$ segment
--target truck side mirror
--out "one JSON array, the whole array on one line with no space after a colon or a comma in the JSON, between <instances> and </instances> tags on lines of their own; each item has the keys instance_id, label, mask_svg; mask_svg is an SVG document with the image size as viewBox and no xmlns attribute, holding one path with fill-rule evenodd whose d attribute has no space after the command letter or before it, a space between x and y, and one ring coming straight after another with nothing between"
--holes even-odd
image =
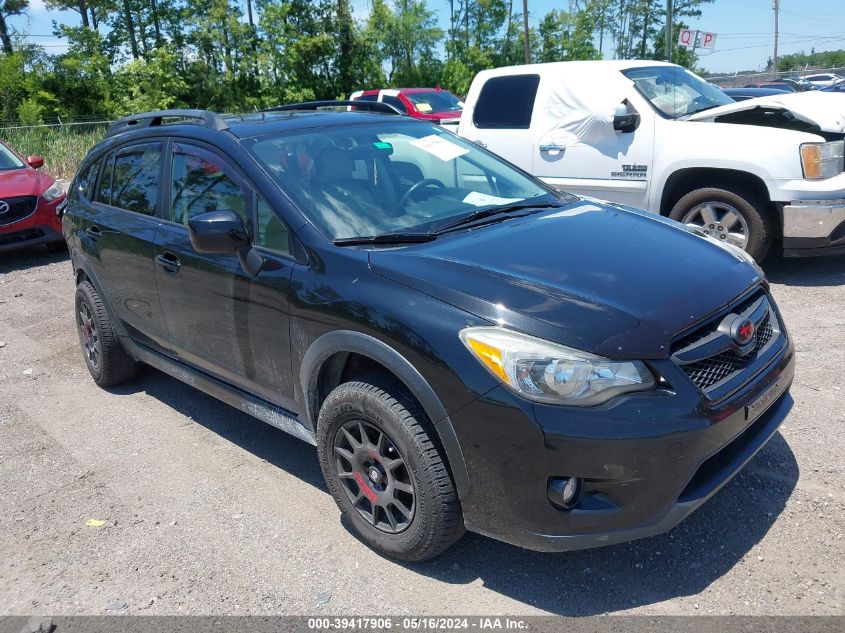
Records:
<instances>
[{"instance_id":1,"label":"truck side mirror","mask_svg":"<svg viewBox=\"0 0 845 633\"><path fill-rule=\"evenodd\" d=\"M635 112L632 113L618 114L613 117L613 126L614 130L624 133L629 133L635 131L639 126L641 118L639 113Z\"/></svg>"}]
</instances>

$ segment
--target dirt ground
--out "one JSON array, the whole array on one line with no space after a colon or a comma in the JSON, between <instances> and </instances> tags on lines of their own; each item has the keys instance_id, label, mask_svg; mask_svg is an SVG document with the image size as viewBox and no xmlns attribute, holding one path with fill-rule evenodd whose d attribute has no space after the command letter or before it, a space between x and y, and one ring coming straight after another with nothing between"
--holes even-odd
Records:
<instances>
[{"instance_id":1,"label":"dirt ground","mask_svg":"<svg viewBox=\"0 0 845 633\"><path fill-rule=\"evenodd\" d=\"M794 409L778 435L731 484L674 530L652 539L595 550L555 555L533 553L470 534L434 563L404 565L385 560L363 546L345 529L323 483L313 448L152 369L134 383L107 392L96 387L85 369L72 319L73 282L67 255L33 251L0 255L0 374L0 614L477 614L845 614L845 374L845 258L771 261L765 268L798 350ZM86 526L90 518L105 521L102 527Z\"/></svg>"}]
</instances>

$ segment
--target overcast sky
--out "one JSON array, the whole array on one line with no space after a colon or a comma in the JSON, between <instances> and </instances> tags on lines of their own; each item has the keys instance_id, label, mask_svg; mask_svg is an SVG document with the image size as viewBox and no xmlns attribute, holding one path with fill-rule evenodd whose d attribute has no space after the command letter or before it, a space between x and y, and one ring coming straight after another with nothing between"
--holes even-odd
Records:
<instances>
[{"instance_id":1,"label":"overcast sky","mask_svg":"<svg viewBox=\"0 0 845 633\"><path fill-rule=\"evenodd\" d=\"M773 52L773 27L774 21L771 0L716 0L714 5L704 5L702 18L691 24L691 28L697 28L717 34L716 49L713 53L703 53L699 63L709 71L724 72L747 69L762 69ZM808 52L814 47L819 51L845 48L845 2L841 0L781 0L780 23L780 53ZM78 15L71 11L47 11L42 0L30 0L30 15L9 20L17 33L30 35L30 41L45 45L50 52L62 52L65 48L61 41L52 36L52 22L79 24ZM554 8L568 8L568 0L529 0L529 12L532 24L536 24L546 12ZM437 12L442 27L448 28L448 0L428 0L429 7ZM366 17L369 0L351 0L356 17ZM521 7L521 1L515 0L514 7ZM605 50L605 57L611 57L611 51Z\"/></svg>"}]
</instances>

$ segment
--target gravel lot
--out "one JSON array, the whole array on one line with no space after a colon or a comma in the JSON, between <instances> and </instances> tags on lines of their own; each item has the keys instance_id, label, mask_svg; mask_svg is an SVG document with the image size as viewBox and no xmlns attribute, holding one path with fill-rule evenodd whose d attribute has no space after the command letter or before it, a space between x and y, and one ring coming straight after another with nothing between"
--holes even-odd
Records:
<instances>
[{"instance_id":1,"label":"gravel lot","mask_svg":"<svg viewBox=\"0 0 845 633\"><path fill-rule=\"evenodd\" d=\"M624 612L646 614L845 614L845 392L845 258L771 261L766 268L799 352L792 413L776 437L730 485L673 531L655 538L596 550L555 555L533 553L470 534L437 561L406 566L383 559L360 544L340 522L338 512L323 484L313 448L152 369L136 382L110 391L99 390L87 375L72 322L73 283L67 257L34 250L0 257L0 390L0 614L70 614L541 614L583 615ZM85 525L90 518L106 522L101 528Z\"/></svg>"}]
</instances>

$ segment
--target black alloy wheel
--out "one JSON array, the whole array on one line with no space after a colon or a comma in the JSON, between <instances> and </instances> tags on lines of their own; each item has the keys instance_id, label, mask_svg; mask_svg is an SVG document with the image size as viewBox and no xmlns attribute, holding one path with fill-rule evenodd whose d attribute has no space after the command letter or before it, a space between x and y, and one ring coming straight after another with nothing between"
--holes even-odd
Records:
<instances>
[{"instance_id":1,"label":"black alloy wheel","mask_svg":"<svg viewBox=\"0 0 845 633\"><path fill-rule=\"evenodd\" d=\"M86 361L92 370L96 372L100 368L101 352L100 341L95 320L92 316L91 309L87 302L81 301L78 306L77 317L77 323L84 352Z\"/></svg>"},{"instance_id":2,"label":"black alloy wheel","mask_svg":"<svg viewBox=\"0 0 845 633\"><path fill-rule=\"evenodd\" d=\"M75 318L81 346L87 369L98 386L107 387L125 382L135 377L139 369L139 363L126 352L114 330L109 314L99 294L89 281L85 280L80 282L77 288L75 300Z\"/></svg>"},{"instance_id":3,"label":"black alloy wheel","mask_svg":"<svg viewBox=\"0 0 845 633\"><path fill-rule=\"evenodd\" d=\"M350 420L340 427L334 438L335 467L349 501L363 519L379 530L389 534L397 534L407 529L413 519L416 506L416 496L413 480L405 460L394 443L385 432L362 420Z\"/></svg>"}]
</instances>

